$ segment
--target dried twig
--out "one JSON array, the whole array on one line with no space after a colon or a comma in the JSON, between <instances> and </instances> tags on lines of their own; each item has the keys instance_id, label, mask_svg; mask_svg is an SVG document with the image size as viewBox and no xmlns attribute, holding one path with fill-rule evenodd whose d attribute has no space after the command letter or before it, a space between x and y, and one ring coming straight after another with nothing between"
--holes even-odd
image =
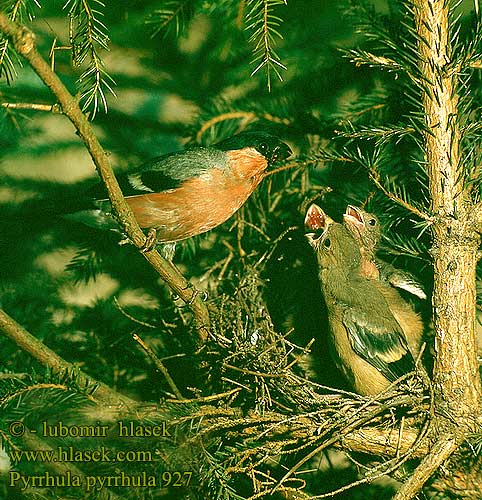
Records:
<instances>
[{"instance_id":1,"label":"dried twig","mask_svg":"<svg viewBox=\"0 0 482 500\"><path fill-rule=\"evenodd\" d=\"M48 112L59 114L62 114L62 109L58 103L52 105L48 104L30 103L16 103L2 102L0 105L1 106L6 109L29 110Z\"/></svg>"},{"instance_id":2,"label":"dried twig","mask_svg":"<svg viewBox=\"0 0 482 500\"><path fill-rule=\"evenodd\" d=\"M164 364L162 362L149 346L136 334L134 332L133 338L141 347L145 351L149 358L153 361L155 365L163 375L171 389L175 395L179 400L184 399L182 395L168 371Z\"/></svg>"},{"instance_id":3,"label":"dried twig","mask_svg":"<svg viewBox=\"0 0 482 500\"><path fill-rule=\"evenodd\" d=\"M421 462L411 477L406 481L393 498L393 500L409 500L415 497L425 483L444 461L448 459L452 453L454 453L460 444L454 436L450 435L439 440L430 452Z\"/></svg>"},{"instance_id":4,"label":"dried twig","mask_svg":"<svg viewBox=\"0 0 482 500\"><path fill-rule=\"evenodd\" d=\"M229 112L223 113L212 118L203 124L196 135L196 140L199 141L206 132L208 130L215 125L224 121L239 119L243 120L245 126L250 122L262 119L273 122L288 125L290 120L277 117L268 113L258 114L254 112L244 111L233 111Z\"/></svg>"}]
</instances>

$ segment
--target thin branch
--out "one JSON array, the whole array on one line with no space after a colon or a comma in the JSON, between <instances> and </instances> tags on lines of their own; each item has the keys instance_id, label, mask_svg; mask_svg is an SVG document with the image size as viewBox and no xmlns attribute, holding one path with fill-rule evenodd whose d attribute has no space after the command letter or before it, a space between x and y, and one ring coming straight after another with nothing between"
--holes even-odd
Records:
<instances>
[{"instance_id":1,"label":"thin branch","mask_svg":"<svg viewBox=\"0 0 482 500\"><path fill-rule=\"evenodd\" d=\"M262 119L276 123L288 125L290 123L288 119L277 117L269 113L258 114L254 112L246 111L232 111L230 112L223 113L212 118L203 124L196 135L196 140L199 141L206 132L208 130L215 125L224 121L239 119L243 119L245 127L250 122Z\"/></svg>"},{"instance_id":2,"label":"thin branch","mask_svg":"<svg viewBox=\"0 0 482 500\"><path fill-rule=\"evenodd\" d=\"M134 333L133 338L141 347L145 351L149 358L153 361L155 365L164 376L168 384L176 397L180 400L184 399L182 395L164 364L162 362L149 346L138 335Z\"/></svg>"},{"instance_id":3,"label":"thin branch","mask_svg":"<svg viewBox=\"0 0 482 500\"><path fill-rule=\"evenodd\" d=\"M469 67L475 69L482 69L482 60L474 60L469 63Z\"/></svg>"},{"instance_id":4,"label":"thin branch","mask_svg":"<svg viewBox=\"0 0 482 500\"><path fill-rule=\"evenodd\" d=\"M125 310L120 304L116 296L113 299L115 305L121 313L122 314L127 318L133 322L142 326L153 329L157 328L156 326L146 322L139 320L128 313Z\"/></svg>"},{"instance_id":5,"label":"thin branch","mask_svg":"<svg viewBox=\"0 0 482 500\"><path fill-rule=\"evenodd\" d=\"M451 435L438 441L431 451L421 462L412 475L402 486L392 499L395 500L409 500L415 497L425 483L439 467L447 459L457 450L459 443L455 437Z\"/></svg>"},{"instance_id":6,"label":"thin branch","mask_svg":"<svg viewBox=\"0 0 482 500\"><path fill-rule=\"evenodd\" d=\"M282 171L289 170L297 168L303 168L304 166L305 165L300 165L300 163L293 162L288 164L269 171L264 174L264 178L265 178L278 173Z\"/></svg>"},{"instance_id":7,"label":"thin branch","mask_svg":"<svg viewBox=\"0 0 482 500\"><path fill-rule=\"evenodd\" d=\"M197 133L196 136L196 140L199 141L205 133L205 132L218 123L229 120L240 119L245 120L246 124L253 121L257 118L255 112L234 111L221 114L216 116L204 123Z\"/></svg>"},{"instance_id":8,"label":"thin branch","mask_svg":"<svg viewBox=\"0 0 482 500\"><path fill-rule=\"evenodd\" d=\"M282 373L263 373L243 368L241 368L231 365L227 363L223 363L223 368L227 368L241 373L258 377L263 378L283 378L285 375Z\"/></svg>"},{"instance_id":9,"label":"thin branch","mask_svg":"<svg viewBox=\"0 0 482 500\"><path fill-rule=\"evenodd\" d=\"M100 176L106 187L115 217L131 241L135 245L176 295L189 305L193 313L199 338L203 341L208 337L210 323L208 310L199 293L181 274L173 264L165 259L154 249L145 251L146 238L124 198L109 162L108 157L95 135L90 123L82 112L77 101L68 91L56 74L52 71L50 66L37 51L35 44L35 36L27 27L18 25L9 20L4 14L0 12L0 30L12 40L16 51L25 58L40 78L56 97L64 113L72 122L90 154Z\"/></svg>"},{"instance_id":10,"label":"thin branch","mask_svg":"<svg viewBox=\"0 0 482 500\"><path fill-rule=\"evenodd\" d=\"M196 398L188 399L177 400L169 399L166 400L167 403L180 403L184 404L201 403L208 403L229 397L230 397L240 392L243 389L235 388L224 393L218 394L213 394L208 396Z\"/></svg>"},{"instance_id":11,"label":"thin branch","mask_svg":"<svg viewBox=\"0 0 482 500\"><path fill-rule=\"evenodd\" d=\"M53 373L58 374L66 373L74 374L79 386L95 389L92 393L96 398L105 403L131 407L138 406L135 401L114 391L108 386L96 380L84 373L74 365L66 361L59 356L26 330L0 308L0 330L17 345L23 350L27 352L43 365L49 367Z\"/></svg>"},{"instance_id":12,"label":"thin branch","mask_svg":"<svg viewBox=\"0 0 482 500\"><path fill-rule=\"evenodd\" d=\"M376 186L390 199L414 214L421 219L432 222L432 218L427 214L423 212L416 207L386 189L381 182L379 174L372 166L368 170L369 176Z\"/></svg>"},{"instance_id":13,"label":"thin branch","mask_svg":"<svg viewBox=\"0 0 482 500\"><path fill-rule=\"evenodd\" d=\"M47 104L29 103L15 103L1 102L0 106L7 109L16 109L21 110L25 109L38 111L49 112L58 114L62 114L62 110L58 103L51 105Z\"/></svg>"}]
</instances>

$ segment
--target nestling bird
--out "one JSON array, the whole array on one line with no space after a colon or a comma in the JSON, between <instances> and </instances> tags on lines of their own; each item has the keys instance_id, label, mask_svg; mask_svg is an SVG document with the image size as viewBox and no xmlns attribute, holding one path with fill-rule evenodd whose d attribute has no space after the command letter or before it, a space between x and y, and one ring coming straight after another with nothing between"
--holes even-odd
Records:
<instances>
[{"instance_id":1,"label":"nestling bird","mask_svg":"<svg viewBox=\"0 0 482 500\"><path fill-rule=\"evenodd\" d=\"M409 303L402 298L397 290L404 290L420 298L426 299L426 295L421 284L409 273L398 269L388 263L376 258L376 249L381 237L380 225L376 216L365 211L358 207L348 205L343 216L344 225L352 234L358 243L362 257L362 274L366 277L373 280L379 290L385 298L392 313L402 328L408 343L409 348L414 358L418 358L423 341L424 327L422 320Z\"/></svg>"},{"instance_id":2,"label":"nestling bird","mask_svg":"<svg viewBox=\"0 0 482 500\"><path fill-rule=\"evenodd\" d=\"M392 313L384 297L372 280L366 278L362 273L362 256L359 245L350 232L341 224L336 223L324 213L321 208L314 204L309 207L305 219L305 226L313 232L305 235L316 254L322 291L326 302L330 327L330 343L334 360L348 381L356 392L363 395L374 395L386 389L388 385L407 373L415 369L415 363L408 347L404 332Z\"/></svg>"},{"instance_id":3,"label":"nestling bird","mask_svg":"<svg viewBox=\"0 0 482 500\"><path fill-rule=\"evenodd\" d=\"M268 167L278 161L288 158L292 153L289 146L273 135L263 132L246 132L234 136L209 147L196 147L155 158L133 171L117 177L127 202L141 228L155 231L155 243L173 243L208 231L226 221L243 205L262 180ZM111 205L104 191L99 194L85 206L70 205L68 217L96 228L119 230L118 225L111 213Z\"/></svg>"},{"instance_id":4,"label":"nestling bird","mask_svg":"<svg viewBox=\"0 0 482 500\"><path fill-rule=\"evenodd\" d=\"M343 216L344 224L359 243L363 259L363 266L368 277L372 275L396 288L404 290L421 299L426 299L427 297L423 287L411 273L401 270L386 262L376 257L376 250L381 238L381 230L378 218L373 214L369 213L362 209L352 205L348 205Z\"/></svg>"}]
</instances>

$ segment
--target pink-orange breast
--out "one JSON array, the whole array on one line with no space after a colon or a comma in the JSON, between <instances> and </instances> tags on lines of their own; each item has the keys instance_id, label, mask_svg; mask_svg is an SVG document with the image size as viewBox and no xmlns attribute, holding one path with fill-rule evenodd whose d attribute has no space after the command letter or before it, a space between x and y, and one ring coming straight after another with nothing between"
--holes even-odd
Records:
<instances>
[{"instance_id":1,"label":"pink-orange breast","mask_svg":"<svg viewBox=\"0 0 482 500\"><path fill-rule=\"evenodd\" d=\"M235 177L246 178L255 178L263 174L267 167L267 161L255 148L242 148L244 149L228 151L227 154L231 168L232 175Z\"/></svg>"},{"instance_id":2,"label":"pink-orange breast","mask_svg":"<svg viewBox=\"0 0 482 500\"><path fill-rule=\"evenodd\" d=\"M144 228L156 228L158 242L167 242L181 240L207 231L226 221L230 217L243 205L262 179L262 174L266 167L266 161L258 152L265 163L264 168L258 163L240 158L244 163L236 162L234 170L213 168L200 176L189 179L176 189L159 193L128 197L126 200L133 211L140 226ZM240 174L247 174L248 170L252 173L245 176Z\"/></svg>"}]
</instances>

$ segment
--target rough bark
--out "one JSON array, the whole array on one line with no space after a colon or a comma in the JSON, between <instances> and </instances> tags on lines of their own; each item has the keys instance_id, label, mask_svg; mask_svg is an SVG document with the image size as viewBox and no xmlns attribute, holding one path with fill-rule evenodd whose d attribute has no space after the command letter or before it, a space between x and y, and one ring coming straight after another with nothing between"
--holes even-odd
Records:
<instances>
[{"instance_id":1,"label":"rough bark","mask_svg":"<svg viewBox=\"0 0 482 500\"><path fill-rule=\"evenodd\" d=\"M472 204L464 184L459 113L458 76L451 66L452 60L449 19L449 2L442 0L418 0L413 2L416 28L420 40L419 45L423 111L425 116L425 157L429 180L429 190L434 218L433 233L434 288L433 295L436 358L434 368L434 381L437 402L465 425L470 424L465 417L475 413L478 408L481 389L475 345L475 304L476 294L475 275L479 237L470 221Z\"/></svg>"}]
</instances>

